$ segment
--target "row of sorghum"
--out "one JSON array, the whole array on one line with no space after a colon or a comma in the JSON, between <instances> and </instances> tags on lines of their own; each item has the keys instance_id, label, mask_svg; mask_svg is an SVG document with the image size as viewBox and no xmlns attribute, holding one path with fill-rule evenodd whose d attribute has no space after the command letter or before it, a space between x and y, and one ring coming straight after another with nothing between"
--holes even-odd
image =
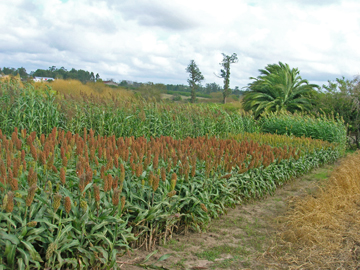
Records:
<instances>
[{"instance_id":1,"label":"row of sorghum","mask_svg":"<svg viewBox=\"0 0 360 270\"><path fill-rule=\"evenodd\" d=\"M99 207L100 201L100 192L111 193L110 197L114 206L119 205L119 199L124 192L123 184L126 179L130 181L140 181L143 185L147 184L155 193L162 183L170 182L169 196L176 194L175 187L177 182L190 181L199 172L207 177L227 177L231 174L237 173L241 174L253 168L266 167L275 162L279 162L283 159L293 158L298 159L303 151L310 151L315 148L314 143L310 141L298 147L271 147L265 143L261 144L245 138L240 141L233 139L223 140L211 137L187 138L183 140L177 140L171 137L152 138L148 140L143 137L137 138L132 137L122 138L95 136L93 131L84 131L83 135L73 134L54 128L51 134L37 137L35 132L27 134L26 130L22 130L19 137L17 129L8 140L0 131L0 178L2 195L10 192L14 192L20 188L28 190L26 205L30 205L34 198L34 194L38 187L47 185L55 211L59 208L59 204L62 200L67 213L71 212L70 198L58 193L60 185L84 197L80 203L84 209L86 200L93 198ZM89 183L93 183L92 194L85 194L84 189ZM20 176L25 173L27 181L19 184ZM281 140L283 137L267 138L276 142ZM39 173L46 175L41 177L43 182L39 183L38 178ZM7 197L8 202L12 198L10 193ZM51 188L46 182L52 183Z\"/></svg>"}]
</instances>

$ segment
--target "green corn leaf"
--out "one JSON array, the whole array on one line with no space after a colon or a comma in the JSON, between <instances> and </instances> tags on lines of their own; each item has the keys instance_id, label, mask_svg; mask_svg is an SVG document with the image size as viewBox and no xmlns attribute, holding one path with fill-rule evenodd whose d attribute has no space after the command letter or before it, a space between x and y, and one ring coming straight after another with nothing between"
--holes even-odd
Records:
<instances>
[{"instance_id":1,"label":"green corn leaf","mask_svg":"<svg viewBox=\"0 0 360 270\"><path fill-rule=\"evenodd\" d=\"M26 236L37 235L41 235L45 230L46 229L42 227L40 228L32 228L28 230Z\"/></svg>"},{"instance_id":2,"label":"green corn leaf","mask_svg":"<svg viewBox=\"0 0 360 270\"><path fill-rule=\"evenodd\" d=\"M63 239L63 237L67 235L73 228L71 225L67 225L63 230L61 230L60 234L57 235L59 236L57 236L55 241L59 241L59 240Z\"/></svg>"},{"instance_id":3,"label":"green corn leaf","mask_svg":"<svg viewBox=\"0 0 360 270\"><path fill-rule=\"evenodd\" d=\"M26 226L24 227L23 228L21 232L20 235L19 239L20 238L21 239L27 234L28 230Z\"/></svg>"},{"instance_id":4,"label":"green corn leaf","mask_svg":"<svg viewBox=\"0 0 360 270\"><path fill-rule=\"evenodd\" d=\"M156 250L154 251L148 255L147 256L143 262L141 263L143 264L147 262L151 257L157 253L158 253L158 250Z\"/></svg>"},{"instance_id":5,"label":"green corn leaf","mask_svg":"<svg viewBox=\"0 0 360 270\"><path fill-rule=\"evenodd\" d=\"M90 234L92 234L96 231L97 231L108 224L110 223L106 221L103 221L103 222L97 225L96 225L91 229Z\"/></svg>"},{"instance_id":6,"label":"green corn leaf","mask_svg":"<svg viewBox=\"0 0 360 270\"><path fill-rule=\"evenodd\" d=\"M79 240L74 240L69 243L65 244L63 244L61 245L60 252L61 252L71 249L69 248L73 248L75 246L81 245L80 244Z\"/></svg>"},{"instance_id":7,"label":"green corn leaf","mask_svg":"<svg viewBox=\"0 0 360 270\"><path fill-rule=\"evenodd\" d=\"M18 258L17 262L18 268L20 270L25 270L25 267L24 262L22 258Z\"/></svg>"},{"instance_id":8,"label":"green corn leaf","mask_svg":"<svg viewBox=\"0 0 360 270\"><path fill-rule=\"evenodd\" d=\"M11 266L15 264L15 258L17 246L12 244L10 241L6 241L6 243L4 255L7 259L7 263Z\"/></svg>"},{"instance_id":9,"label":"green corn leaf","mask_svg":"<svg viewBox=\"0 0 360 270\"><path fill-rule=\"evenodd\" d=\"M35 221L39 223L44 223L51 228L56 229L57 229L57 226L53 224L47 219L44 219L39 218L32 220Z\"/></svg>"},{"instance_id":10,"label":"green corn leaf","mask_svg":"<svg viewBox=\"0 0 360 270\"><path fill-rule=\"evenodd\" d=\"M96 239L101 239L108 244L110 249L114 248L113 247L113 244L108 238L101 234L92 234L91 237L94 237Z\"/></svg>"},{"instance_id":11,"label":"green corn leaf","mask_svg":"<svg viewBox=\"0 0 360 270\"><path fill-rule=\"evenodd\" d=\"M22 258L26 266L30 265L29 264L30 258L29 253L24 250L23 249L18 247L17 250L19 251Z\"/></svg>"},{"instance_id":12,"label":"green corn leaf","mask_svg":"<svg viewBox=\"0 0 360 270\"><path fill-rule=\"evenodd\" d=\"M99 252L103 255L103 257L107 262L108 258L108 252L103 248L99 246L96 246L89 249Z\"/></svg>"},{"instance_id":13,"label":"green corn leaf","mask_svg":"<svg viewBox=\"0 0 360 270\"><path fill-rule=\"evenodd\" d=\"M38 252L37 252L32 244L26 241L21 241L21 242L29 252L31 256L34 261L38 261L43 262L43 261L40 256Z\"/></svg>"},{"instance_id":14,"label":"green corn leaf","mask_svg":"<svg viewBox=\"0 0 360 270\"><path fill-rule=\"evenodd\" d=\"M4 214L6 213L0 213L0 220L3 219L4 219L9 223L13 226L12 227L16 228L16 225L13 220L9 218L10 213Z\"/></svg>"},{"instance_id":15,"label":"green corn leaf","mask_svg":"<svg viewBox=\"0 0 360 270\"><path fill-rule=\"evenodd\" d=\"M1 240L7 240L11 242L11 243L15 245L19 245L20 243L19 239L14 235L5 233L4 231L0 231L0 236Z\"/></svg>"},{"instance_id":16,"label":"green corn leaf","mask_svg":"<svg viewBox=\"0 0 360 270\"><path fill-rule=\"evenodd\" d=\"M164 261L165 260L172 256L174 254L168 254L170 253L166 254L165 254L160 257L157 261L158 262Z\"/></svg>"}]
</instances>

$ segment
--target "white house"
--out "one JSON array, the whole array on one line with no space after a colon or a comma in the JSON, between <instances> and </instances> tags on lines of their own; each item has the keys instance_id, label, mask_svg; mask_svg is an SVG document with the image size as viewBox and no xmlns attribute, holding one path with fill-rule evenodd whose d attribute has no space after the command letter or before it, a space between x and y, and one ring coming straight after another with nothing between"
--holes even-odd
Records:
<instances>
[{"instance_id":1,"label":"white house","mask_svg":"<svg viewBox=\"0 0 360 270\"><path fill-rule=\"evenodd\" d=\"M48 77L34 77L33 81L38 82L46 81L53 80L54 80L54 78Z\"/></svg>"},{"instance_id":2,"label":"white house","mask_svg":"<svg viewBox=\"0 0 360 270\"><path fill-rule=\"evenodd\" d=\"M118 86L118 84L112 81L103 81L104 84L114 86Z\"/></svg>"}]
</instances>

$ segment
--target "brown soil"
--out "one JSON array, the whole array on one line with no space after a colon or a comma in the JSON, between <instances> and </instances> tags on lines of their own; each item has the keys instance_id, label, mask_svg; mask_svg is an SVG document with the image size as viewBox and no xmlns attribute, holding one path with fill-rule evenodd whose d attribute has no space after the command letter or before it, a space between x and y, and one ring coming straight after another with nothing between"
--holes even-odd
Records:
<instances>
[{"instance_id":1,"label":"brown soil","mask_svg":"<svg viewBox=\"0 0 360 270\"><path fill-rule=\"evenodd\" d=\"M135 250L130 254L118 259L119 266L123 269L131 270L148 269L290 269L279 261L274 252L267 252L276 246L279 225L281 218L285 213L290 202L297 198L313 193L325 183L334 166L328 165L322 168L318 168L311 173L291 181L278 189L273 196L268 196L262 200L236 206L234 209L228 209L228 213L211 222L206 232L200 233L189 233L185 235L173 235L172 239L165 245L157 246L155 252L146 263L142 263L150 253L143 250ZM160 262L156 262L163 254L172 254L169 258Z\"/></svg>"}]
</instances>

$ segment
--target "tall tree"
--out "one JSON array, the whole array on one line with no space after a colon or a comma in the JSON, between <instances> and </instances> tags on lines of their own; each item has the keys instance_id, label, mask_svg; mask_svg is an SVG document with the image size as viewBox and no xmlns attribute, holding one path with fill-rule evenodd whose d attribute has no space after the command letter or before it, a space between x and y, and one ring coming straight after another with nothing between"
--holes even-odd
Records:
<instances>
[{"instance_id":1,"label":"tall tree","mask_svg":"<svg viewBox=\"0 0 360 270\"><path fill-rule=\"evenodd\" d=\"M291 69L288 64L284 64L280 62L277 64L271 64L260 70L259 71L261 75L256 78L251 77L254 81L249 84L243 101L244 103L244 109L253 111L256 117L257 117L264 112L271 112L288 111L292 112L299 111L305 111L311 108L312 104L310 99L314 92L314 90L320 87L314 84L309 84L307 80L302 79L297 68Z\"/></svg>"},{"instance_id":2,"label":"tall tree","mask_svg":"<svg viewBox=\"0 0 360 270\"><path fill-rule=\"evenodd\" d=\"M191 60L189 65L187 66L186 70L189 74L189 77L188 82L191 89L191 103L195 103L196 95L196 89L198 88L201 81L204 80L204 77L200 71L194 60Z\"/></svg>"},{"instance_id":3,"label":"tall tree","mask_svg":"<svg viewBox=\"0 0 360 270\"><path fill-rule=\"evenodd\" d=\"M95 82L95 76L93 72L91 72L90 75L90 81Z\"/></svg>"},{"instance_id":4,"label":"tall tree","mask_svg":"<svg viewBox=\"0 0 360 270\"><path fill-rule=\"evenodd\" d=\"M219 64L224 68L219 72L221 72L219 77L223 78L224 83L223 94L223 102L225 105L226 101L226 98L231 94L230 83L230 65L238 62L238 58L236 53L234 53L230 56L223 53L222 52L223 58L223 59L221 63Z\"/></svg>"},{"instance_id":5,"label":"tall tree","mask_svg":"<svg viewBox=\"0 0 360 270\"><path fill-rule=\"evenodd\" d=\"M25 68L23 67L19 68L16 70L16 73L20 75L21 78L25 78L29 76L28 75Z\"/></svg>"}]
</instances>

